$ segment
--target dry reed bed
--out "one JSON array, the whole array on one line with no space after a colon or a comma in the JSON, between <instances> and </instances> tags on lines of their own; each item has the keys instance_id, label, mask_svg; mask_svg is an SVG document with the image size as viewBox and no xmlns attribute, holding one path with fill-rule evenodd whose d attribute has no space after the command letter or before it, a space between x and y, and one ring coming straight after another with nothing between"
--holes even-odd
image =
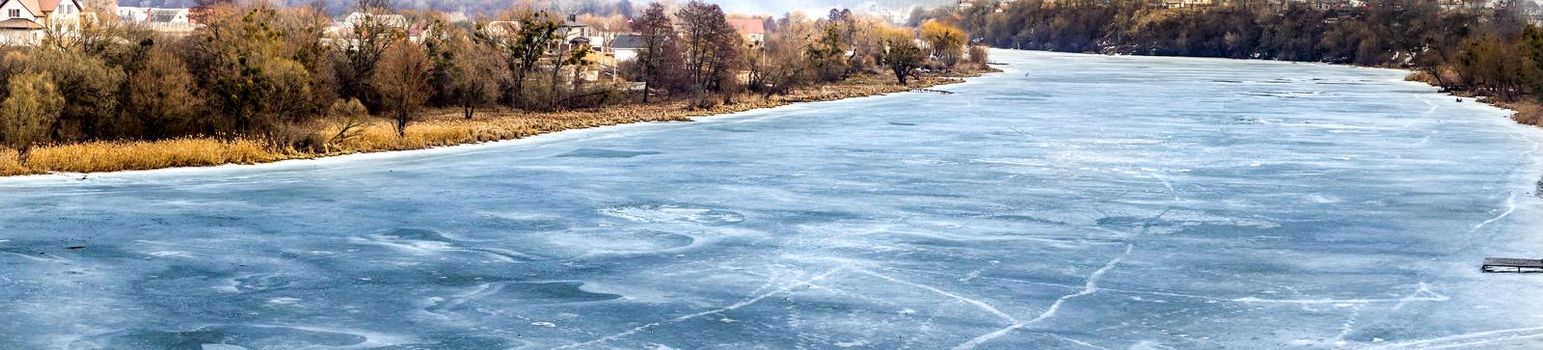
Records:
<instances>
[{"instance_id":1,"label":"dry reed bed","mask_svg":"<svg viewBox=\"0 0 1543 350\"><path fill-rule=\"evenodd\" d=\"M642 122L689 121L694 117L740 112L801 102L825 101L885 94L960 82L960 78L930 77L916 81L909 87L898 85L881 76L862 76L844 82L799 89L785 96L740 95L733 103L692 110L685 101L660 104L612 106L598 109L539 113L500 110L483 113L471 120L460 118L458 110L446 110L429 113L424 119L408 126L405 137L399 137L388 120L374 120L349 138L335 141L326 140L338 132L338 125L328 124L317 127L314 133L327 142L317 150L302 151L283 147L271 147L269 143L253 139L188 138L156 141L91 142L40 147L33 149L26 164L20 163L17 151L0 148L0 176L68 172L82 173L238 164L252 164L294 159L302 159L356 153L407 150L515 139L564 130L588 128Z\"/></svg>"}]
</instances>

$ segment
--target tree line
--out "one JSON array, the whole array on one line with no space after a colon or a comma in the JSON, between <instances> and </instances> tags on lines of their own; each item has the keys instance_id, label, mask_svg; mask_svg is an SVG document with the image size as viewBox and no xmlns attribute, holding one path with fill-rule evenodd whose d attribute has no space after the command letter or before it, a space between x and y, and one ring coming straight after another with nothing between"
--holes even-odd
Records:
<instances>
[{"instance_id":1,"label":"tree line","mask_svg":"<svg viewBox=\"0 0 1543 350\"><path fill-rule=\"evenodd\" d=\"M772 96L809 84L832 83L862 74L892 74L902 84L925 69L951 70L964 58L965 31L939 22L927 24L920 31L837 10L817 19L794 13L765 23L768 28L764 42L748 43L717 5L694 1L672 8L655 2L635 12L629 28L647 43L637 59L614 67L602 67L604 57L584 39L568 33L569 18L532 6L517 6L490 18L453 22L437 11L393 10L382 0L360 0L350 25L328 30L333 21L318 7L286 7L263 3L214 5L202 27L185 36L168 36L137 26L105 19L86 23L78 33L49 33L37 47L4 49L0 54L0 144L25 152L34 145L88 141L151 140L186 137L259 138L280 149L308 150L348 139L375 115L391 118L400 136L428 108L454 108L470 120L478 109L498 106L519 111L548 111L685 100L694 108L729 102L748 92ZM333 136L317 137L323 127L339 128Z\"/></svg>"},{"instance_id":2,"label":"tree line","mask_svg":"<svg viewBox=\"0 0 1543 350\"><path fill-rule=\"evenodd\" d=\"M1526 19L1536 5L1529 1L1505 0L1482 7L1444 7L1438 0L1370 0L1363 6L1326 7L1300 2L1224 1L1213 7L1182 9L1155 8L1142 1L1057 1L1052 5L1040 0L1021 0L997 10L998 6L981 6L966 10L945 9L913 12L913 21L938 20L957 24L967 29L972 39L995 47L1077 52L1268 59L1401 67L1419 69L1434 83L1448 89L1468 91L1508 100L1543 97L1543 34Z\"/></svg>"}]
</instances>

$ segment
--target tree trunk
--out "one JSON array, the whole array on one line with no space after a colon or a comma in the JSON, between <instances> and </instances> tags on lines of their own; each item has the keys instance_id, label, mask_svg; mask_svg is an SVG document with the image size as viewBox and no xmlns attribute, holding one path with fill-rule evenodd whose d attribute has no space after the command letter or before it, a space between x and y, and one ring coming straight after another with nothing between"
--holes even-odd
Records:
<instances>
[{"instance_id":1,"label":"tree trunk","mask_svg":"<svg viewBox=\"0 0 1543 350\"><path fill-rule=\"evenodd\" d=\"M555 111L558 107L558 102L561 97L559 95L559 86L561 85L559 79L561 75L562 66L560 63L554 62L553 66L554 66L550 77L551 81L550 80L549 99L549 108Z\"/></svg>"},{"instance_id":2,"label":"tree trunk","mask_svg":"<svg viewBox=\"0 0 1543 350\"><path fill-rule=\"evenodd\" d=\"M649 89L650 85L649 80L651 79L645 78L643 88L643 98L642 100L645 105L649 102Z\"/></svg>"},{"instance_id":3,"label":"tree trunk","mask_svg":"<svg viewBox=\"0 0 1543 350\"><path fill-rule=\"evenodd\" d=\"M523 88L526 77L526 74L523 68L516 70L512 96L511 97L511 108L521 108L524 102L524 93Z\"/></svg>"},{"instance_id":4,"label":"tree trunk","mask_svg":"<svg viewBox=\"0 0 1543 350\"><path fill-rule=\"evenodd\" d=\"M406 109L405 103L400 104L397 113L397 121L396 125L399 136L405 138L405 128L407 125L409 113Z\"/></svg>"}]
</instances>

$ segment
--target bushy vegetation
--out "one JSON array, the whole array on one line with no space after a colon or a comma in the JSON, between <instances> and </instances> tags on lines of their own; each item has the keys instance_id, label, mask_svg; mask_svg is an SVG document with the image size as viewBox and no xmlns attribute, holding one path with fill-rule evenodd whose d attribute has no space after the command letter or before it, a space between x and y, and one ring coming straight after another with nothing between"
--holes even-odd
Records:
<instances>
[{"instance_id":1,"label":"bushy vegetation","mask_svg":"<svg viewBox=\"0 0 1543 350\"><path fill-rule=\"evenodd\" d=\"M719 6L696 1L673 7L656 3L624 15L635 16L628 26L643 37L647 46L636 59L613 69L586 40L565 31L573 19L526 4L482 20L450 22L444 14L430 11L394 11L381 0L359 0L349 26L329 28L333 22L316 7L282 7L263 2L214 4L202 26L188 35L166 36L101 16L79 35L49 36L38 47L5 49L0 54L0 145L16 152L19 162L37 169L119 169L291 158L295 155L411 148L487 140L458 125L441 120L419 133L412 129L427 111L455 109L464 121L490 110L554 113L612 107L713 110L747 96L763 99L793 93L800 88L839 84L855 77L893 74L903 86L925 68L946 71L963 64L964 31L947 23L929 23L921 32L834 9L827 17L812 19L796 14L769 21L765 42L751 43L735 29ZM60 153L102 164L75 168L61 163ZM398 141L383 137L373 116L384 117ZM156 140L185 148L179 151L148 152ZM141 162L110 155L114 150L142 154L151 159ZM523 132L497 134L492 140L527 135ZM37 145L55 145L45 153L32 154ZM263 152L251 151L251 145L262 145Z\"/></svg>"}]
</instances>

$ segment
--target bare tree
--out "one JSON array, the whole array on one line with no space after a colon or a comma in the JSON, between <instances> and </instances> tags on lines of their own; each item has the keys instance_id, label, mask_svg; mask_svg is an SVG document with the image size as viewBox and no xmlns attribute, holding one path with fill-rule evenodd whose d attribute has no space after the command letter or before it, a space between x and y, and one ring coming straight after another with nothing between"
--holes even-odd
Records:
<instances>
[{"instance_id":1,"label":"bare tree","mask_svg":"<svg viewBox=\"0 0 1543 350\"><path fill-rule=\"evenodd\" d=\"M448 96L453 103L461 108L465 119L473 119L476 107L493 102L498 96L498 78L507 75L504 71L503 66L490 47L475 44L465 32L457 31L445 43L449 56L442 73L448 82L445 87Z\"/></svg>"},{"instance_id":2,"label":"bare tree","mask_svg":"<svg viewBox=\"0 0 1543 350\"><path fill-rule=\"evenodd\" d=\"M549 63L550 69L549 108L554 109L559 108L559 101L563 99L562 94L559 88L561 80L560 75L565 67L571 67L573 74L572 79L576 89L581 79L580 75L588 63L586 58L591 52L591 47L586 43L576 42L572 43L559 44L558 49L553 52Z\"/></svg>"},{"instance_id":3,"label":"bare tree","mask_svg":"<svg viewBox=\"0 0 1543 350\"><path fill-rule=\"evenodd\" d=\"M642 101L648 104L651 89L655 88L667 74L677 68L670 63L680 62L680 53L675 29L663 5L656 3L651 3L642 16L633 22L633 30L638 32L643 42L644 48L636 59L636 63L642 74L641 80L644 84Z\"/></svg>"},{"instance_id":4,"label":"bare tree","mask_svg":"<svg viewBox=\"0 0 1543 350\"><path fill-rule=\"evenodd\" d=\"M361 0L358 6L363 10L350 22L350 26L341 39L336 41L339 51L343 52L346 62L338 70L341 76L342 95L346 97L358 98L367 103L372 101L367 83L372 76L385 51L394 43L407 36L403 27L407 23L401 23L399 15L392 15L382 7L377 7L372 0Z\"/></svg>"},{"instance_id":5,"label":"bare tree","mask_svg":"<svg viewBox=\"0 0 1543 350\"><path fill-rule=\"evenodd\" d=\"M719 6L692 0L676 14L681 21L681 30L686 46L686 62L695 91L719 91L723 89L722 83L728 80L725 76L740 63L741 52L744 48L743 40L728 22L722 10Z\"/></svg>"},{"instance_id":6,"label":"bare tree","mask_svg":"<svg viewBox=\"0 0 1543 350\"><path fill-rule=\"evenodd\" d=\"M394 117L398 134L405 137L405 128L415 117L416 112L427 100L431 90L430 81L433 66L423 47L399 38L397 43L388 46L387 50L383 53L380 65L369 82L381 96L385 107Z\"/></svg>"},{"instance_id":7,"label":"bare tree","mask_svg":"<svg viewBox=\"0 0 1543 350\"><path fill-rule=\"evenodd\" d=\"M391 10L392 4L391 0L356 0L354 4L354 10L360 12L388 12Z\"/></svg>"}]
</instances>

